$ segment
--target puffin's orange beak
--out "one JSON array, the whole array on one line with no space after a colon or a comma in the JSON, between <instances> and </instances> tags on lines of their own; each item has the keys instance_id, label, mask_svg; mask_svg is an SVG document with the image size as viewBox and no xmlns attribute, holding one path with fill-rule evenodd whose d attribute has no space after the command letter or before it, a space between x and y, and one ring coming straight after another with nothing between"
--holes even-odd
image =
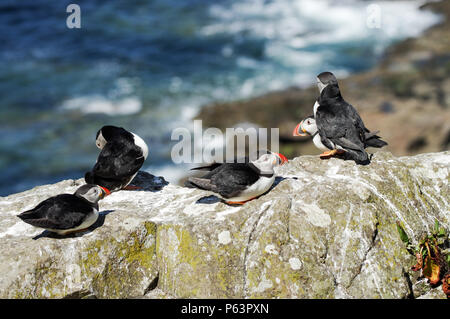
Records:
<instances>
[{"instance_id":1,"label":"puffin's orange beak","mask_svg":"<svg viewBox=\"0 0 450 319\"><path fill-rule=\"evenodd\" d=\"M277 153L273 153L275 154L280 158L281 162L280 166L281 165L282 165L288 162L288 160L283 154Z\"/></svg>"},{"instance_id":2,"label":"puffin's orange beak","mask_svg":"<svg viewBox=\"0 0 450 319\"><path fill-rule=\"evenodd\" d=\"M302 128L301 128L303 121L301 121L295 128L293 131L293 136L308 136L307 132ZM303 133L299 133L299 131L300 127Z\"/></svg>"},{"instance_id":3,"label":"puffin's orange beak","mask_svg":"<svg viewBox=\"0 0 450 319\"><path fill-rule=\"evenodd\" d=\"M100 186L100 187L103 191L105 195L104 194L105 197L111 194L111 193L107 188Z\"/></svg>"}]
</instances>

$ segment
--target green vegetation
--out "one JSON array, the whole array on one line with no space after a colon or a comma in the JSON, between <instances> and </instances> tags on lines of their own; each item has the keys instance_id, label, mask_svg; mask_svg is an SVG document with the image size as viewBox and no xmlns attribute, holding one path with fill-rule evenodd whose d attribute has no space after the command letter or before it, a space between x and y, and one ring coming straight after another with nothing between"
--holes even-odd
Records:
<instances>
[{"instance_id":1,"label":"green vegetation","mask_svg":"<svg viewBox=\"0 0 450 319\"><path fill-rule=\"evenodd\" d=\"M428 279L430 286L437 286L442 283L442 287L445 294L450 298L450 291L449 287L450 283L450 254L448 249L449 243L449 235L445 228L440 226L438 221L436 220L434 228L431 234L423 234L417 245L412 244L401 223L397 221L397 229L401 239L406 245L406 250L418 260L416 264L410 268L414 271L418 271L422 270L422 276Z\"/></svg>"}]
</instances>

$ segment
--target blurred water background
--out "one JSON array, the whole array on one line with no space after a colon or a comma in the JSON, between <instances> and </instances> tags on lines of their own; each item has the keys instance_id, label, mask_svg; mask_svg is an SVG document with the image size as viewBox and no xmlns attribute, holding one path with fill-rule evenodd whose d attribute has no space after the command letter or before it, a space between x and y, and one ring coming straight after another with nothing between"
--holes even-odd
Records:
<instances>
[{"instance_id":1,"label":"blurred water background","mask_svg":"<svg viewBox=\"0 0 450 319\"><path fill-rule=\"evenodd\" d=\"M170 142L171 130L177 127L191 127L191 120L201 106L218 101L227 101L256 96L267 92L292 86L306 86L315 81L315 75L324 70L331 70L340 77L367 69L376 64L390 43L416 35L438 21L438 17L427 11L418 11L422 1L388 1L328 0L272 0L138 0L116 1L86 0L80 1L28 0L15 1L3 0L0 4L0 197L43 184L70 178L80 178L94 164L99 151L95 146L95 132L105 124L122 126L140 135L149 144L150 156L144 166L145 170L175 183L187 167L173 164L170 157L171 148L177 141ZM67 29L66 24L68 3L77 3L81 8L81 29ZM368 6L375 2L381 10L381 28L367 27Z\"/></svg>"}]
</instances>

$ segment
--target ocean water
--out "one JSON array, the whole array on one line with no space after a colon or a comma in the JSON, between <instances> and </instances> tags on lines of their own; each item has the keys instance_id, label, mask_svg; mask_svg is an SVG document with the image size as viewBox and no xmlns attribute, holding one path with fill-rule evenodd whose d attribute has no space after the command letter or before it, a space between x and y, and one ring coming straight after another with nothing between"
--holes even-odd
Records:
<instances>
[{"instance_id":1,"label":"ocean water","mask_svg":"<svg viewBox=\"0 0 450 319\"><path fill-rule=\"evenodd\" d=\"M369 68L379 60L387 46L396 41L419 34L439 20L438 16L418 9L422 1L297 0L152 0L103 1L99 0L67 1L41 0L0 1L0 197L43 184L70 178L80 178L94 164L99 151L95 146L95 132L105 124L122 126L140 135L149 144L150 154L144 166L145 170L175 183L188 167L173 164L170 157L171 148L177 141L170 141L172 129L179 127L191 127L191 119L202 106L212 102L236 100L291 86L305 86L311 84L319 72L329 69L340 77ZM81 8L81 29L68 29L66 25L66 5L76 2ZM367 23L372 11L372 3L380 13L380 28L369 28Z\"/></svg>"}]
</instances>

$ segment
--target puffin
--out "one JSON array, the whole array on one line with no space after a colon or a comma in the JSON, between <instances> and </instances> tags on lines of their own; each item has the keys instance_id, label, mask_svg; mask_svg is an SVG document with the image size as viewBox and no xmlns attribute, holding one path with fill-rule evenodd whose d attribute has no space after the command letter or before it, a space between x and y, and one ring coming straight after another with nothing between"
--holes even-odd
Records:
<instances>
[{"instance_id":1,"label":"puffin","mask_svg":"<svg viewBox=\"0 0 450 319\"><path fill-rule=\"evenodd\" d=\"M85 184L78 188L74 194L60 194L49 198L41 202L34 208L17 215L24 222L36 227L45 229L60 235L64 235L85 230L97 221L99 214L99 210L98 201L106 195L106 190L97 185L89 184Z\"/></svg>"},{"instance_id":2,"label":"puffin","mask_svg":"<svg viewBox=\"0 0 450 319\"><path fill-rule=\"evenodd\" d=\"M101 151L92 170L85 174L85 181L89 184L95 184L101 186L107 190L107 195L113 192L123 189L139 189L135 187L128 186L142 166L148 155L148 146L141 137L120 127L108 125L103 127L96 133L96 145Z\"/></svg>"},{"instance_id":3,"label":"puffin","mask_svg":"<svg viewBox=\"0 0 450 319\"><path fill-rule=\"evenodd\" d=\"M320 135L319 135L315 119L313 115L310 115L303 120L297 125L293 131L293 136L312 136L314 145L319 149L325 152L331 150L322 143ZM380 132L378 131L374 132L365 132L365 143L364 148L371 147L380 148L389 144L382 140L380 136L376 135ZM332 156L323 156L320 158L328 158Z\"/></svg>"},{"instance_id":4,"label":"puffin","mask_svg":"<svg viewBox=\"0 0 450 319\"><path fill-rule=\"evenodd\" d=\"M365 126L360 116L354 107L343 99L337 80L333 73L329 72L322 72L317 77L317 85L320 92L320 95L313 108L316 123L321 142L328 150L321 154L321 158L325 158L337 155L344 155L346 159L354 160L356 164L366 165L370 163L369 154L365 151L366 143L366 133L371 133Z\"/></svg>"},{"instance_id":5,"label":"puffin","mask_svg":"<svg viewBox=\"0 0 450 319\"><path fill-rule=\"evenodd\" d=\"M211 191L217 194L225 203L233 205L241 205L265 193L273 185L275 178L274 167L281 165L289 161L284 155L273 152L268 152L261 155L256 159L252 161L248 159L243 163L214 163L208 166L197 167L193 169L206 169L211 171L201 178L195 177L189 177L185 184L186 187L195 188Z\"/></svg>"}]
</instances>

